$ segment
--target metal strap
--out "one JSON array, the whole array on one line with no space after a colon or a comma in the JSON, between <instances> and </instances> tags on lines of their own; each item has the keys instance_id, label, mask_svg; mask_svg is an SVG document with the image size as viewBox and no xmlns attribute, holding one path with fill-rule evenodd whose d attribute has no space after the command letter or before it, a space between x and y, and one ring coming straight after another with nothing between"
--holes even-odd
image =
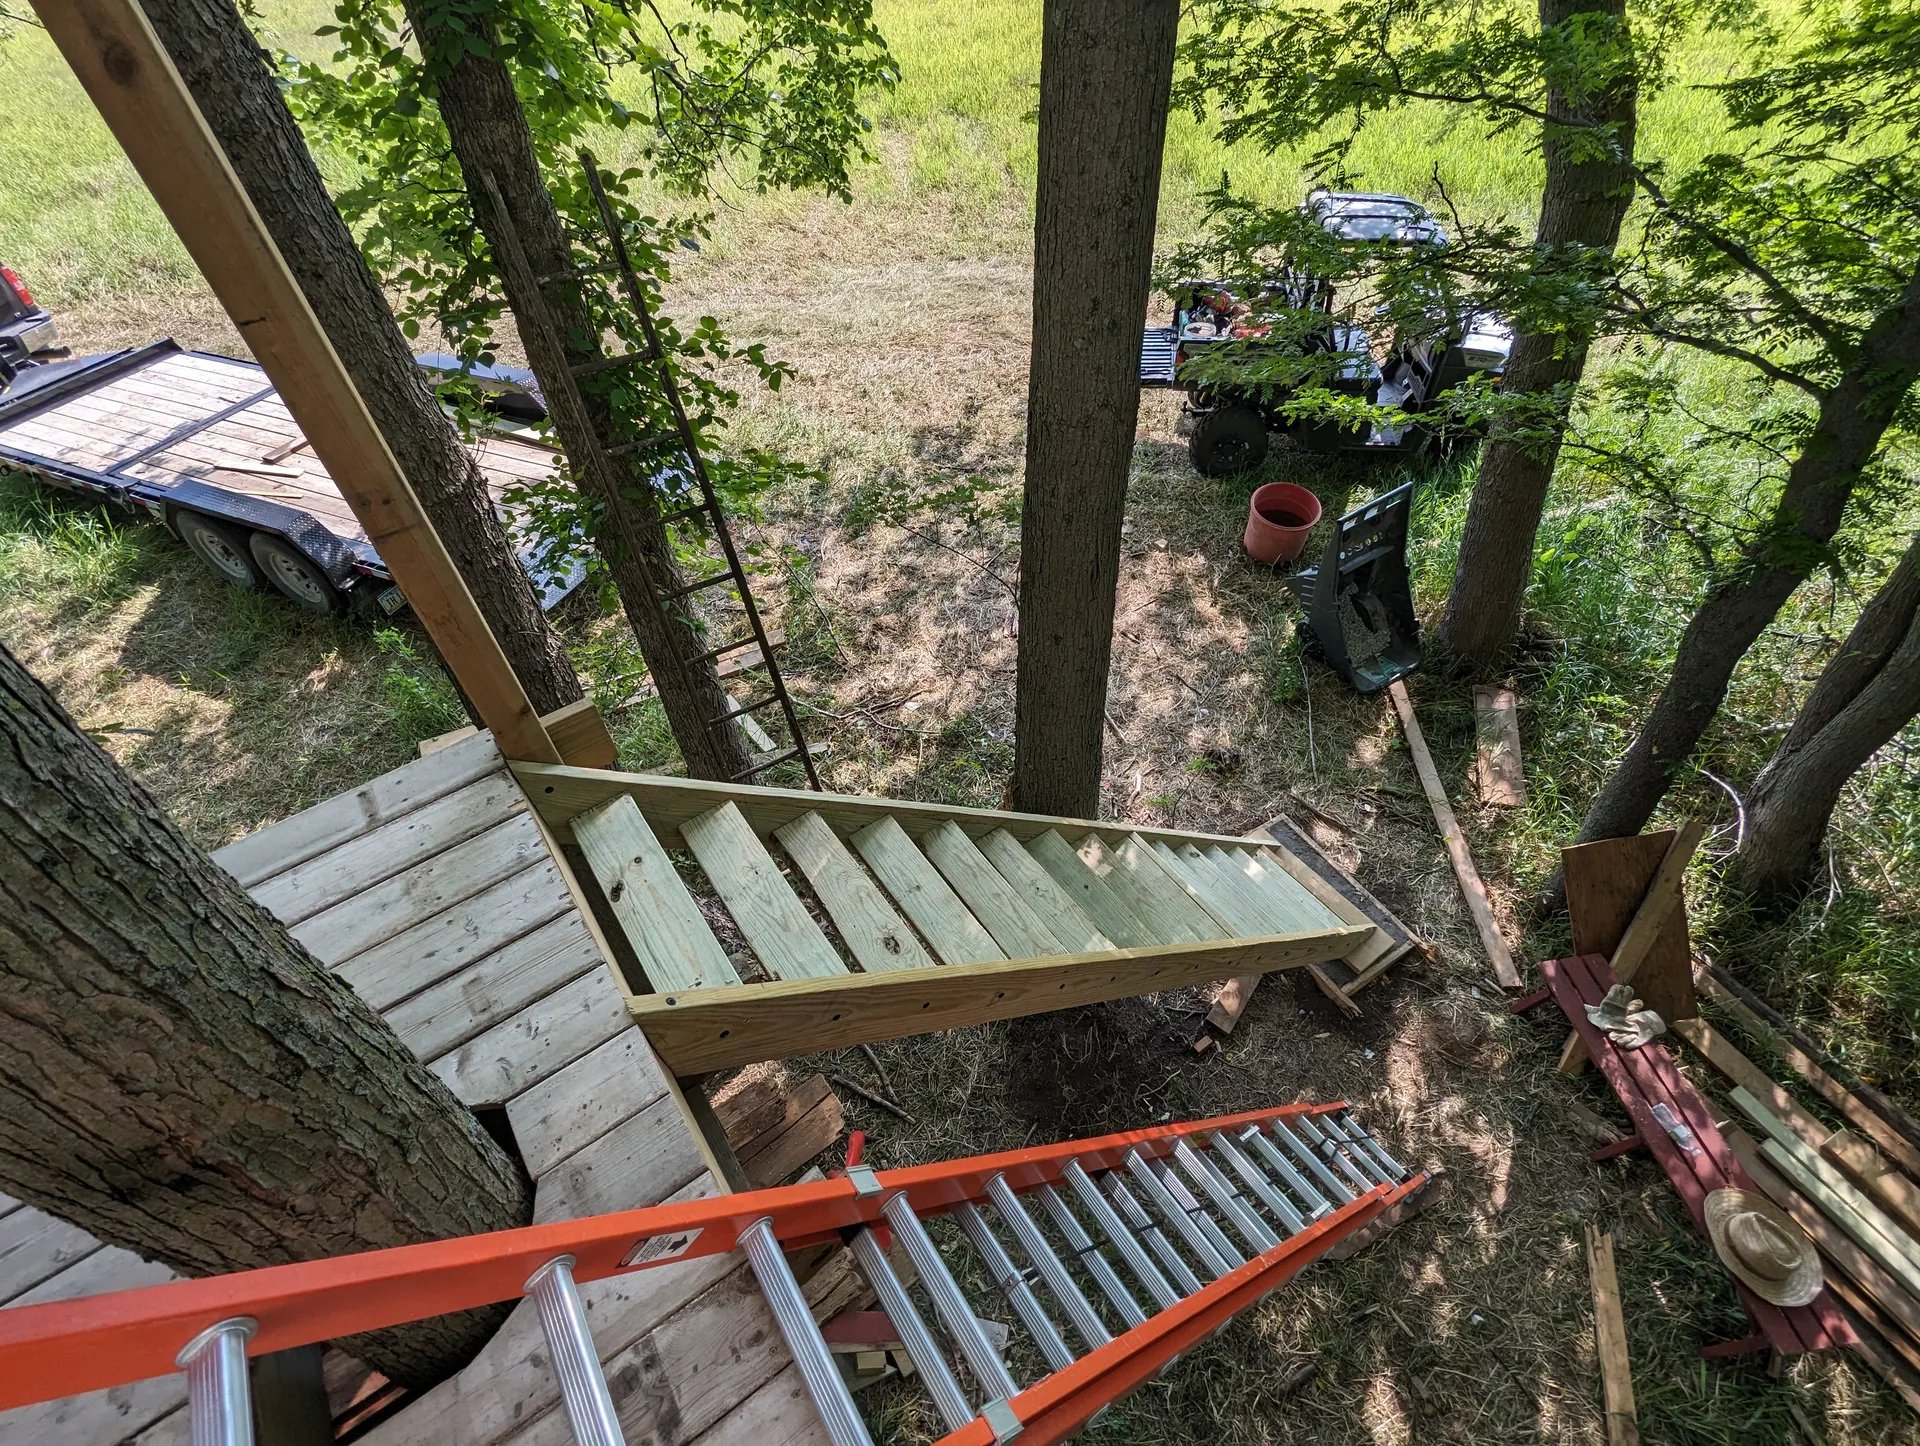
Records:
<instances>
[{"instance_id":1,"label":"metal strap","mask_svg":"<svg viewBox=\"0 0 1920 1446\"><path fill-rule=\"evenodd\" d=\"M1329 1137L1312 1117L1304 1116L1297 1117L1302 1133L1317 1149L1319 1154L1333 1162L1361 1194L1371 1190L1375 1182L1358 1168L1343 1147L1344 1142Z\"/></svg>"},{"instance_id":2,"label":"metal strap","mask_svg":"<svg viewBox=\"0 0 1920 1446\"><path fill-rule=\"evenodd\" d=\"M1359 1125L1350 1112L1343 1112L1337 1119L1349 1139L1357 1142L1383 1168L1387 1182L1396 1183L1403 1181L1409 1177L1410 1172L1388 1153L1377 1137Z\"/></svg>"},{"instance_id":3,"label":"metal strap","mask_svg":"<svg viewBox=\"0 0 1920 1446\"><path fill-rule=\"evenodd\" d=\"M1275 1119L1269 1125L1272 1135L1297 1159L1301 1161L1332 1201L1342 1204L1348 1203L1355 1198L1354 1192L1330 1171L1318 1154L1296 1137L1283 1120Z\"/></svg>"},{"instance_id":4,"label":"metal strap","mask_svg":"<svg viewBox=\"0 0 1920 1446\"><path fill-rule=\"evenodd\" d=\"M542 1266L526 1281L525 1292L534 1300L560 1387L563 1404L575 1441L581 1446L625 1446L625 1439L586 1318L585 1309L572 1275L573 1255L559 1255Z\"/></svg>"},{"instance_id":5,"label":"metal strap","mask_svg":"<svg viewBox=\"0 0 1920 1446\"><path fill-rule=\"evenodd\" d=\"M1122 1220L1145 1240L1182 1294L1194 1294L1202 1288L1200 1279L1161 1230L1153 1218L1134 1196L1119 1171L1110 1171L1103 1175L1101 1182Z\"/></svg>"},{"instance_id":6,"label":"metal strap","mask_svg":"<svg viewBox=\"0 0 1920 1446\"><path fill-rule=\"evenodd\" d=\"M1143 1324L1147 1317L1099 1248L1055 1188L1047 1184L1037 1192L1056 1228L1119 1314L1128 1328Z\"/></svg>"},{"instance_id":7,"label":"metal strap","mask_svg":"<svg viewBox=\"0 0 1920 1446\"><path fill-rule=\"evenodd\" d=\"M1086 1346L1092 1349L1107 1344L1111 1337L1102 1321L1001 1174L988 1180L987 1192L994 1205L1013 1233L1022 1250L1038 1271Z\"/></svg>"},{"instance_id":8,"label":"metal strap","mask_svg":"<svg viewBox=\"0 0 1920 1446\"><path fill-rule=\"evenodd\" d=\"M1063 1174L1075 1194L1102 1232L1112 1243L1129 1269L1161 1309L1170 1308L1180 1298L1135 1236L1101 1194L1077 1161L1069 1161L1063 1168Z\"/></svg>"},{"instance_id":9,"label":"metal strap","mask_svg":"<svg viewBox=\"0 0 1920 1446\"><path fill-rule=\"evenodd\" d=\"M954 1207L954 1214L1001 1291L1023 1322L1052 1370L1061 1370L1073 1364L1075 1357L1033 1292L1027 1275L1020 1270L993 1234L982 1212L969 1201Z\"/></svg>"},{"instance_id":10,"label":"metal strap","mask_svg":"<svg viewBox=\"0 0 1920 1446\"><path fill-rule=\"evenodd\" d=\"M821 1419L834 1446L872 1446L870 1436L845 1381L817 1327L807 1301L772 1230L771 1220L762 1218L740 1234L740 1243Z\"/></svg>"},{"instance_id":11,"label":"metal strap","mask_svg":"<svg viewBox=\"0 0 1920 1446\"><path fill-rule=\"evenodd\" d=\"M1256 1125L1250 1125L1239 1138L1238 1143L1253 1150L1283 1181L1308 1208L1307 1220L1316 1220L1331 1212L1332 1206L1319 1190L1300 1173L1269 1136Z\"/></svg>"},{"instance_id":12,"label":"metal strap","mask_svg":"<svg viewBox=\"0 0 1920 1446\"><path fill-rule=\"evenodd\" d=\"M987 1338L973 1310L904 1193L896 1193L883 1205L882 1212L914 1265L951 1340L958 1346L977 1384L994 1397L1012 1397L1019 1389L991 1342Z\"/></svg>"},{"instance_id":13,"label":"metal strap","mask_svg":"<svg viewBox=\"0 0 1920 1446\"><path fill-rule=\"evenodd\" d=\"M1218 1279L1232 1268L1207 1235L1137 1150L1128 1151L1125 1162L1129 1172L1142 1189L1150 1207L1159 1211L1198 1259L1210 1278Z\"/></svg>"},{"instance_id":14,"label":"metal strap","mask_svg":"<svg viewBox=\"0 0 1920 1446\"><path fill-rule=\"evenodd\" d=\"M1174 1143L1174 1155L1179 1164L1226 1216L1256 1255L1280 1243L1278 1235L1246 1205L1226 1178L1182 1138Z\"/></svg>"},{"instance_id":15,"label":"metal strap","mask_svg":"<svg viewBox=\"0 0 1920 1446\"><path fill-rule=\"evenodd\" d=\"M870 1229L863 1228L854 1233L850 1245L860 1269L874 1289L882 1311L889 1317L918 1373L924 1379L949 1430L957 1431L974 1419L974 1413L949 1365Z\"/></svg>"},{"instance_id":16,"label":"metal strap","mask_svg":"<svg viewBox=\"0 0 1920 1446\"><path fill-rule=\"evenodd\" d=\"M1153 1170L1170 1196L1189 1216L1230 1270L1245 1264L1245 1258L1210 1213L1164 1159L1152 1161Z\"/></svg>"}]
</instances>

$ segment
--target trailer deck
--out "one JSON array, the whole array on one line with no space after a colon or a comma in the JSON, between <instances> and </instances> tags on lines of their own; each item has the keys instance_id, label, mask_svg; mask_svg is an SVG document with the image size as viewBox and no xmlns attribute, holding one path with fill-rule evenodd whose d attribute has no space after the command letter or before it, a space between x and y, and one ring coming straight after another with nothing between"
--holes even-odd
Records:
<instances>
[{"instance_id":1,"label":"trailer deck","mask_svg":"<svg viewBox=\"0 0 1920 1446\"><path fill-rule=\"evenodd\" d=\"M60 486L138 507L167 522L169 509L184 509L284 536L328 569L389 581L389 572L332 478L260 367L250 362L183 349L169 340L67 366L47 383L0 396L0 467L11 465ZM505 498L511 488L553 476L559 454L531 438L496 433L469 444L545 606L550 607L577 586L584 570L570 558L555 578L537 540Z\"/></svg>"}]
</instances>

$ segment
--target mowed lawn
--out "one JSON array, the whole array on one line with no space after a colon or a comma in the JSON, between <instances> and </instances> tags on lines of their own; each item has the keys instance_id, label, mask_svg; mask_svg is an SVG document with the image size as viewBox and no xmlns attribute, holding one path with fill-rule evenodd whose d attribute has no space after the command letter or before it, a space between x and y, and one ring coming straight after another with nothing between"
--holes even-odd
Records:
<instances>
[{"instance_id":1,"label":"mowed lawn","mask_svg":"<svg viewBox=\"0 0 1920 1446\"><path fill-rule=\"evenodd\" d=\"M1203 480L1188 466L1170 397L1144 400L1124 547L1102 809L1139 822L1244 830L1303 799L1346 827L1332 847L1438 950L1347 1027L1283 984L1264 989L1233 1047L1206 1069L1122 1012L1080 1034L981 1030L887 1049L919 1126L850 1108L890 1163L1017 1143L1068 1118L1202 1113L1328 1090L1372 1101L1413 1152L1447 1167L1445 1202L1387 1251L1314 1276L1113 1415L1098 1439L1134 1442L1601 1440L1579 1230L1596 1213L1616 1225L1647 1439L1787 1441L1790 1405L1811 1409L1832 1441L1886 1440L1904 1429L1883 1395L1847 1366L1804 1362L1780 1385L1756 1369L1702 1370L1696 1346L1738 1324L1732 1296L1659 1182L1641 1167L1601 1176L1541 1101L1563 1095L1547 1033L1512 1021L1475 985L1486 973L1390 714L1306 658L1284 586L1239 560L1237 542L1251 482L1281 476L1313 486L1333 516L1404 474L1280 452L1258 479ZM796 363L794 384L745 401L734 432L818 469L744 522L762 602L787 629L789 671L831 787L994 805L1010 771L1039 23L1038 0L959 4L890 0L875 6L903 79L872 103L874 161L858 170L853 202L729 191L713 198L713 241L675 276L671 300ZM314 620L223 588L161 531L0 480L0 634L203 843L215 844L395 765L460 716L417 633ZM1686 544L1660 518L1568 460L1539 543L1530 643L1516 662L1530 794L1524 810L1463 817L1515 952L1538 958L1565 946L1563 926L1534 922L1528 903L1659 682L1699 587ZM22 29L0 43L0 81L36 102L0 114L0 257L22 272L84 350L172 335L191 345L235 351L234 333L44 36ZM1759 929L1723 906L1703 865L1692 884L1700 941L1910 1102L1920 1073L1920 799L1901 754L1861 776L1836 833L1835 887L1784 924ZM1416 106L1364 129L1347 157L1355 182L1528 223L1540 174L1529 134ZM1810 584L1742 671L1706 767L1741 788L1875 578ZM1183 112L1170 123L1161 211L1163 244L1193 236L1219 178L1279 205L1309 186L1302 154L1219 147ZM1730 72L1736 40L1717 34L1688 41L1644 115L1642 151L1680 166L1714 149L1726 132L1710 83ZM673 754L619 620L572 613L563 626L632 766L670 764ZM1443 598L1475 465L1471 457L1421 477L1412 557L1423 609ZM1414 688L1445 778L1459 791L1473 744L1468 694L1424 677ZM323 60L329 4L259 0L263 35L280 49ZM1710 819L1709 855L1731 848L1735 811L1716 782L1690 775L1661 816ZM1693 397L1736 397L1741 378L1680 359ZM884 1406L907 1440L930 1424L904 1399ZM1881 556L1899 539L1884 520L1864 548ZM968 507L915 507L916 500L957 490ZM1732 506L1747 479L1706 479ZM1585 420L1606 424L1612 402L1596 390ZM616 160L633 139L608 135L596 148Z\"/></svg>"}]
</instances>

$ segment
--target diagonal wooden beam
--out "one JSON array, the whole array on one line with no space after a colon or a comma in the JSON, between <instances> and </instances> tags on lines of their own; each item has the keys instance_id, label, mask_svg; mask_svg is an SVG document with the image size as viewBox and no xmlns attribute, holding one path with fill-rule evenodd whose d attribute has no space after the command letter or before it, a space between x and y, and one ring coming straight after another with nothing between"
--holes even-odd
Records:
<instances>
[{"instance_id":1,"label":"diagonal wooden beam","mask_svg":"<svg viewBox=\"0 0 1920 1446\"><path fill-rule=\"evenodd\" d=\"M1371 930L1351 927L1250 939L1010 960L628 997L628 1011L673 1072L682 1076L757 1062L967 1026L1180 987L1235 974L1267 972L1336 957L1367 937Z\"/></svg>"},{"instance_id":2,"label":"diagonal wooden beam","mask_svg":"<svg viewBox=\"0 0 1920 1446\"><path fill-rule=\"evenodd\" d=\"M136 0L32 0L37 14L320 458L481 718L508 758L557 763L560 755L322 328Z\"/></svg>"}]
</instances>

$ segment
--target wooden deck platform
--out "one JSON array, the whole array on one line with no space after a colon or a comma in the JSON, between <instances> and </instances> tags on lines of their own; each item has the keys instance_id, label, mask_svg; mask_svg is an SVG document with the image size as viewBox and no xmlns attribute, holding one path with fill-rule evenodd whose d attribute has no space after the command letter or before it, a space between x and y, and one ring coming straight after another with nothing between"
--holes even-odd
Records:
<instances>
[{"instance_id":1,"label":"wooden deck platform","mask_svg":"<svg viewBox=\"0 0 1920 1446\"><path fill-rule=\"evenodd\" d=\"M536 1184L536 1220L544 1221L715 1193L727 1187L673 1080L626 1014L621 982L569 875L488 735L454 745L230 845L215 858L388 1019L403 1039L471 1107L501 1107ZM630 1440L673 1446L799 1446L825 1439L772 1320L741 1258L732 1255L590 1284L581 1289ZM523 1302L475 1362L364 1438L372 1446L569 1441L533 1306ZM0 1196L0 1307L70 1298L166 1280L171 1273L33 1209ZM185 1442L184 1381L171 1377L0 1414L0 1446Z\"/></svg>"}]
</instances>

